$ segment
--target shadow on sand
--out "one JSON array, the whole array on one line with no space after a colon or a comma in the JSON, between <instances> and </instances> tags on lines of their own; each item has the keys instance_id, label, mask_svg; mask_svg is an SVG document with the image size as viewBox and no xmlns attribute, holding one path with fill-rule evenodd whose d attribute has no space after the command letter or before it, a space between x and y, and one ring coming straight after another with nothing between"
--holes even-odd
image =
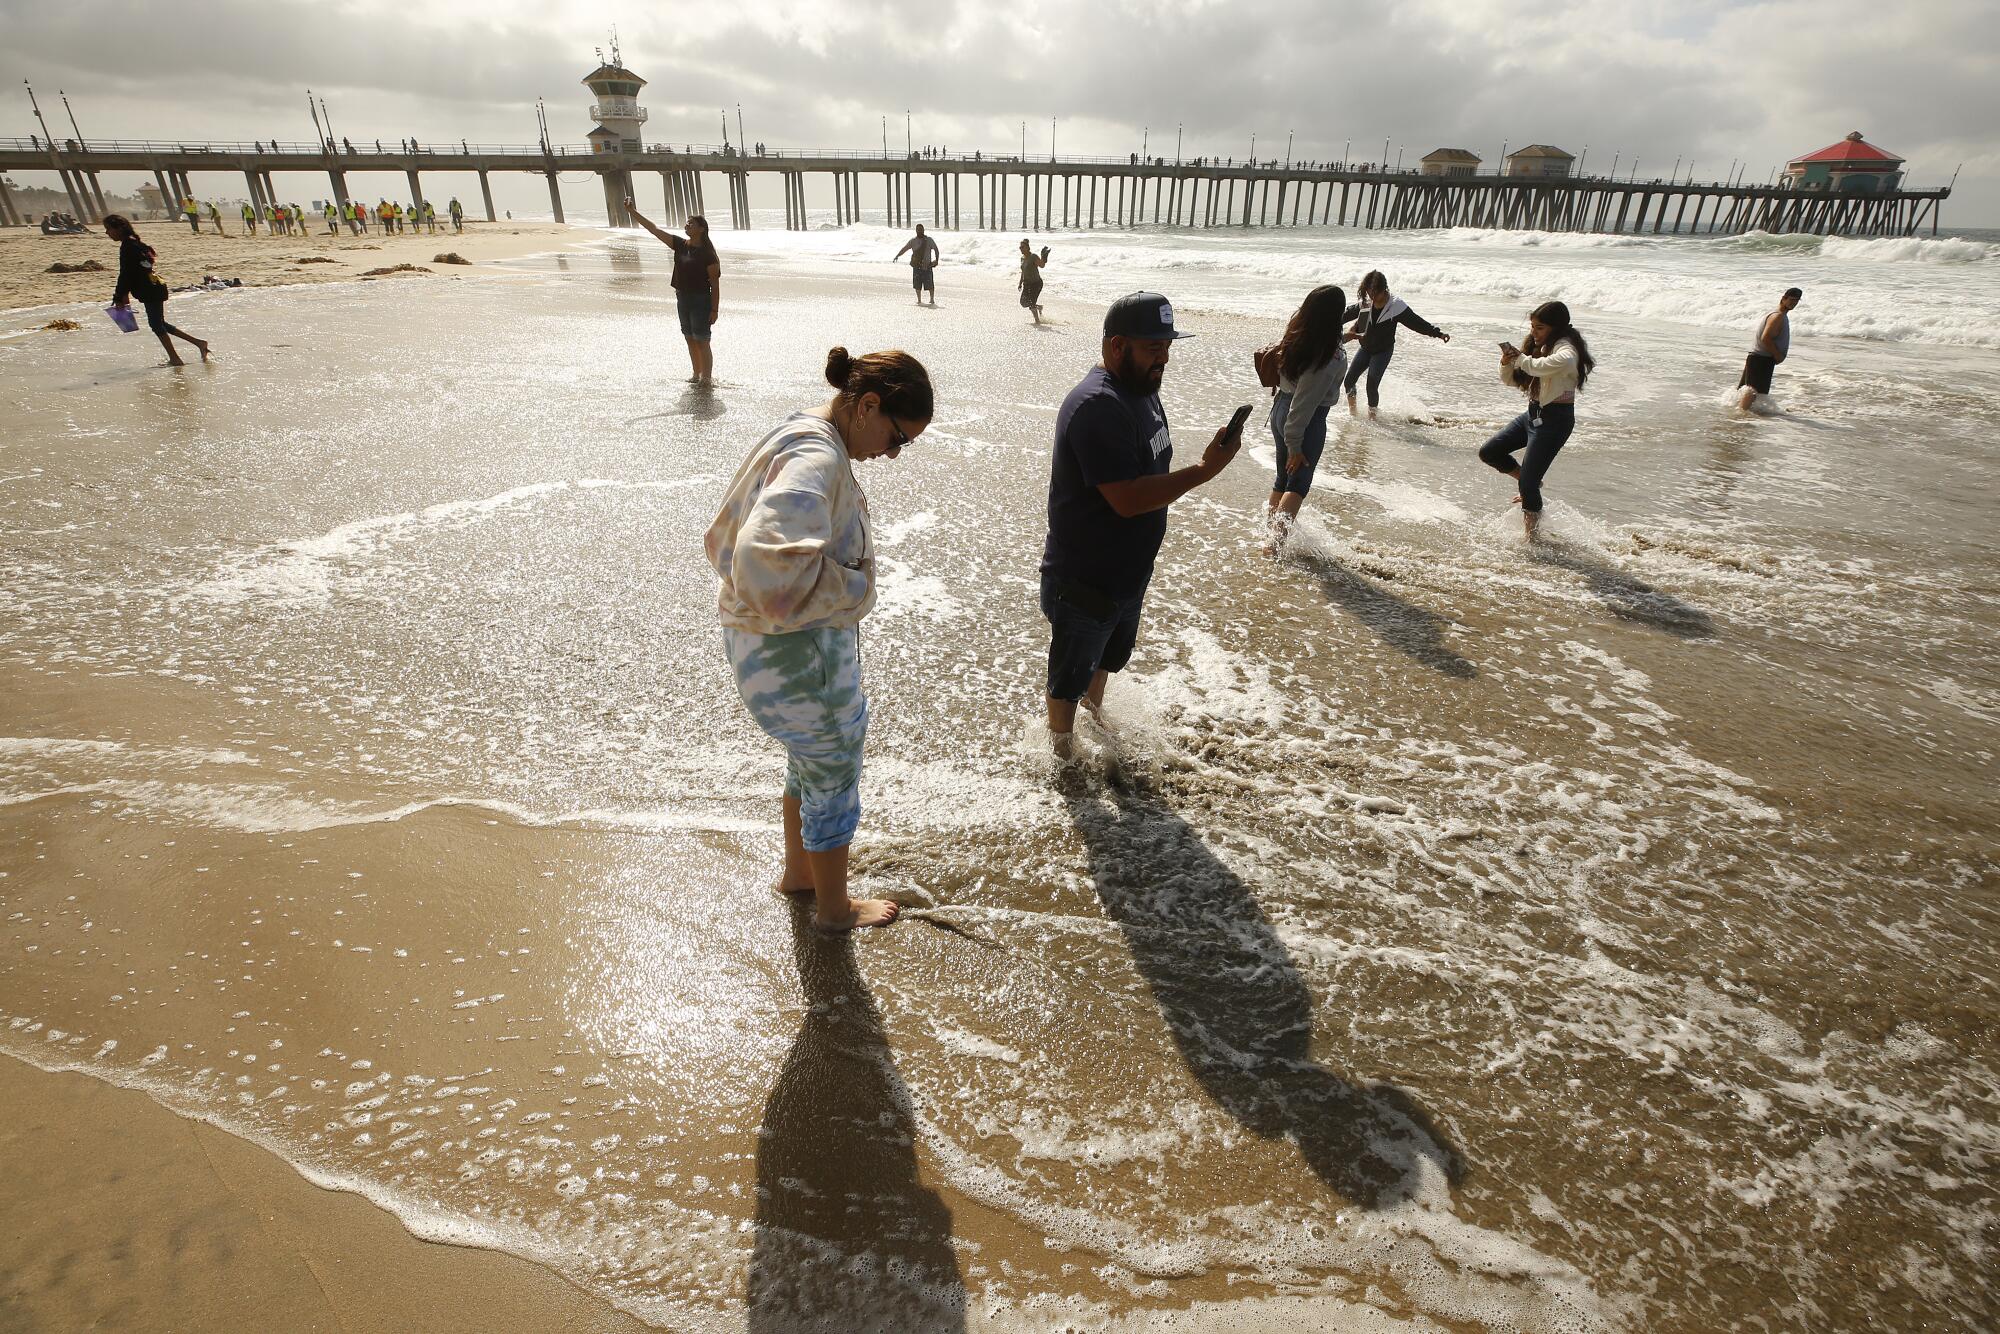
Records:
<instances>
[{"instance_id":1,"label":"shadow on sand","mask_svg":"<svg viewBox=\"0 0 2000 1334\"><path fill-rule=\"evenodd\" d=\"M712 421L724 416L727 410L725 402L716 392L713 384L688 384L673 408L661 412L634 417L624 422L628 426L670 417L690 417L698 421Z\"/></svg>"},{"instance_id":2,"label":"shadow on sand","mask_svg":"<svg viewBox=\"0 0 2000 1334\"><path fill-rule=\"evenodd\" d=\"M1473 664L1447 647L1443 637L1448 622L1432 610L1388 592L1379 583L1362 577L1331 556L1317 553L1301 553L1299 562L1318 579L1324 596L1370 628L1383 641L1424 666L1454 679L1470 679L1478 674Z\"/></svg>"},{"instance_id":3,"label":"shadow on sand","mask_svg":"<svg viewBox=\"0 0 2000 1334\"><path fill-rule=\"evenodd\" d=\"M1105 790L1076 777L1065 785L1064 800L1084 842L1100 902L1120 928L1188 1069L1221 1108L1259 1138L1291 1140L1320 1180L1349 1202L1374 1210L1417 1196L1427 1176L1457 1185L1464 1172L1459 1154L1407 1093L1388 1085L1360 1087L1311 1057L1312 998L1290 955L1250 891L1142 780L1126 777L1118 789Z\"/></svg>"},{"instance_id":4,"label":"shadow on sand","mask_svg":"<svg viewBox=\"0 0 2000 1334\"><path fill-rule=\"evenodd\" d=\"M1686 639L1703 639L1715 636L1716 627L1706 612L1652 586L1616 566L1553 538L1532 543L1527 552L1532 560L1581 575L1588 589L1616 616Z\"/></svg>"},{"instance_id":5,"label":"shadow on sand","mask_svg":"<svg viewBox=\"0 0 2000 1334\"><path fill-rule=\"evenodd\" d=\"M966 1296L951 1239L951 1215L941 1199L917 1180L913 1116L907 1091L897 1075L875 1003L855 965L852 940L824 938L809 925L810 904L791 908L794 953L808 1010L765 1105L757 1159L755 1234L748 1276L747 1329L762 1334L860 1330L944 1332L964 1330Z\"/></svg>"}]
</instances>

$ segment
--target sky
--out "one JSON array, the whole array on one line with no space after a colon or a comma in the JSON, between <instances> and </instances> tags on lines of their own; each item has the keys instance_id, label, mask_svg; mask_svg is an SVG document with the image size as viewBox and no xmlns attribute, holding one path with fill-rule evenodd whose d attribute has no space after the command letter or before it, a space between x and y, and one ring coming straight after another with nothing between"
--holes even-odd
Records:
<instances>
[{"instance_id":1,"label":"sky","mask_svg":"<svg viewBox=\"0 0 2000 1334\"><path fill-rule=\"evenodd\" d=\"M591 95L581 84L615 25L626 64L646 79L647 142L715 143L727 127L779 149L868 148L912 142L967 150L1047 154L1139 152L1225 156L1273 156L1320 159L1414 160L1435 147L1467 147L1492 164L1503 148L1550 142L1584 157L1583 171L1667 175L1675 166L1712 179L1745 162L1749 180L1855 130L1906 159L1911 185L1933 189L1963 168L1942 216L1947 227L2000 227L2000 4L1993 0L1595 0L1538 9L1498 0L1151 0L1021 0L1005 5L938 0L731 0L726 5L579 3L569 0L0 0L0 137L38 133L21 80L31 80L51 123L69 138L59 87L90 138L311 141L306 88L325 99L336 134L355 140L533 144L536 97L546 98L555 139L582 145ZM494 178L502 207L547 208L546 189L529 176ZM596 188L577 175L564 197L600 203ZM390 193L386 176L357 182L357 194ZM22 184L53 184L53 176L16 172Z\"/></svg>"}]
</instances>

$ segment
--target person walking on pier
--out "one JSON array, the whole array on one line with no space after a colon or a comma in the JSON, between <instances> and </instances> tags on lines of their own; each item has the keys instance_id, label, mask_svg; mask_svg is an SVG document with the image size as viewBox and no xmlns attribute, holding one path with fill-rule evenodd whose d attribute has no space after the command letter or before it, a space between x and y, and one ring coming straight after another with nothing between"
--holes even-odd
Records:
<instances>
[{"instance_id":1,"label":"person walking on pier","mask_svg":"<svg viewBox=\"0 0 2000 1334\"><path fill-rule=\"evenodd\" d=\"M155 273L156 251L140 238L129 219L119 214L108 214L102 222L107 236L120 246L118 276L111 305L127 309L135 297L144 308L149 329L156 334L173 366L185 365L172 343L177 338L197 346L204 362L210 359L210 344L166 322L164 308L170 292L167 286Z\"/></svg>"},{"instance_id":2,"label":"person walking on pier","mask_svg":"<svg viewBox=\"0 0 2000 1334\"><path fill-rule=\"evenodd\" d=\"M926 235L924 224L916 223L914 236L892 258L899 258L906 253L910 253L913 286L915 290L917 304L922 305L924 294L928 289L931 295L931 305L935 307L934 271L939 258L939 249L934 239Z\"/></svg>"},{"instance_id":3,"label":"person walking on pier","mask_svg":"<svg viewBox=\"0 0 2000 1334\"><path fill-rule=\"evenodd\" d=\"M1424 320L1388 290L1385 276L1379 271L1371 271L1363 276L1356 303L1345 311L1345 319L1355 325L1347 338L1360 344L1342 383L1351 415L1357 412L1356 387L1365 372L1368 415L1372 420L1378 414L1380 382L1394 353L1396 329L1400 325L1448 344L1450 336Z\"/></svg>"},{"instance_id":4,"label":"person walking on pier","mask_svg":"<svg viewBox=\"0 0 2000 1334\"><path fill-rule=\"evenodd\" d=\"M1582 334L1573 327L1567 305L1557 300L1539 305L1530 315L1530 334L1521 347L1501 342L1501 382L1528 392L1529 407L1480 448L1479 459L1499 471L1517 478L1526 536L1534 541L1542 508L1541 480L1574 430L1576 398L1596 364ZM1518 463L1512 455L1525 449L1524 457Z\"/></svg>"},{"instance_id":5,"label":"person walking on pier","mask_svg":"<svg viewBox=\"0 0 2000 1334\"><path fill-rule=\"evenodd\" d=\"M1043 246L1038 256L1033 251L1028 237L1020 240L1020 275L1018 283L1021 307L1030 309L1033 321L1037 325L1041 324L1042 309L1040 299L1043 283L1041 271L1046 265L1050 251L1048 246Z\"/></svg>"},{"instance_id":6,"label":"person walking on pier","mask_svg":"<svg viewBox=\"0 0 2000 1334\"><path fill-rule=\"evenodd\" d=\"M1276 470L1267 510L1271 530L1266 555L1275 555L1290 534L1311 484L1325 442L1328 411L1336 400L1347 362L1343 342L1347 294L1339 286L1321 286L1310 292L1289 323L1278 346L1279 379L1269 421L1275 444Z\"/></svg>"},{"instance_id":7,"label":"person walking on pier","mask_svg":"<svg viewBox=\"0 0 2000 1334\"><path fill-rule=\"evenodd\" d=\"M784 747L787 757L782 806L784 861L778 892L814 897L814 926L825 933L890 924L899 906L886 899L852 899L848 893L848 854L861 814L859 786L869 711L861 677L859 624L875 604L876 557L867 503L853 471L855 462L895 457L925 430L934 412L933 388L925 367L904 351L883 351L856 358L836 346L827 355L825 376L836 392L823 406L789 416L751 450L727 488L721 508L704 536L705 553L719 580L718 605L724 644L744 704L757 726Z\"/></svg>"},{"instance_id":8,"label":"person walking on pier","mask_svg":"<svg viewBox=\"0 0 2000 1334\"><path fill-rule=\"evenodd\" d=\"M720 284L720 260L711 242L708 224L702 215L691 215L685 224L686 238L667 233L639 213L633 200L628 196L623 204L634 221L674 251L671 284L675 292L680 325L688 348L694 382L708 384L713 382L712 325L719 316Z\"/></svg>"},{"instance_id":9,"label":"person walking on pier","mask_svg":"<svg viewBox=\"0 0 2000 1334\"><path fill-rule=\"evenodd\" d=\"M1209 442L1199 461L1175 471L1168 419L1158 394L1174 340L1190 336L1175 329L1171 304L1158 293L1135 292L1114 302L1104 319L1100 361L1066 397L1056 419L1047 507L1047 533L1040 568L1040 606L1051 627L1046 683L1046 722L1057 756L1068 758L1079 701L1100 709L1109 675L1125 668L1134 648L1146 593L1167 528L1167 508L1188 492L1218 476L1238 452L1247 406Z\"/></svg>"},{"instance_id":10,"label":"person walking on pier","mask_svg":"<svg viewBox=\"0 0 2000 1334\"><path fill-rule=\"evenodd\" d=\"M1789 349L1789 314L1802 299L1802 289L1793 286L1784 292L1777 307L1763 319L1746 358L1739 380L1739 410L1750 411L1758 395L1770 395L1775 367L1787 358Z\"/></svg>"}]
</instances>

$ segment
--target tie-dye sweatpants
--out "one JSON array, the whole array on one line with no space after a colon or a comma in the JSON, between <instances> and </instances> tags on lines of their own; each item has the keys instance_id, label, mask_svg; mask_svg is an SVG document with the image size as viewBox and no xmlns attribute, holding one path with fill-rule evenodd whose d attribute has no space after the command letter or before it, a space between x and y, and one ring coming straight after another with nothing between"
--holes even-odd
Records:
<instances>
[{"instance_id":1,"label":"tie-dye sweatpants","mask_svg":"<svg viewBox=\"0 0 2000 1334\"><path fill-rule=\"evenodd\" d=\"M803 846L811 853L843 848L852 841L860 816L859 783L868 710L860 679L859 636L857 628L826 628L766 636L724 626L725 645L743 701L759 727L784 746L788 757L784 792L801 803Z\"/></svg>"}]
</instances>

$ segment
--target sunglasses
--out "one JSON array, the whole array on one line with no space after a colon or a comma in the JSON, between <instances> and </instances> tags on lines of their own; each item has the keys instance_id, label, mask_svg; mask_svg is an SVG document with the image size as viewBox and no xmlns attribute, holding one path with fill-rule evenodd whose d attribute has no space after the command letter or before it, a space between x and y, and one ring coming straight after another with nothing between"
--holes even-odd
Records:
<instances>
[{"instance_id":1,"label":"sunglasses","mask_svg":"<svg viewBox=\"0 0 2000 1334\"><path fill-rule=\"evenodd\" d=\"M899 450L911 443L911 439L888 413L883 413L883 419L888 425L891 436L889 448L893 450Z\"/></svg>"}]
</instances>

